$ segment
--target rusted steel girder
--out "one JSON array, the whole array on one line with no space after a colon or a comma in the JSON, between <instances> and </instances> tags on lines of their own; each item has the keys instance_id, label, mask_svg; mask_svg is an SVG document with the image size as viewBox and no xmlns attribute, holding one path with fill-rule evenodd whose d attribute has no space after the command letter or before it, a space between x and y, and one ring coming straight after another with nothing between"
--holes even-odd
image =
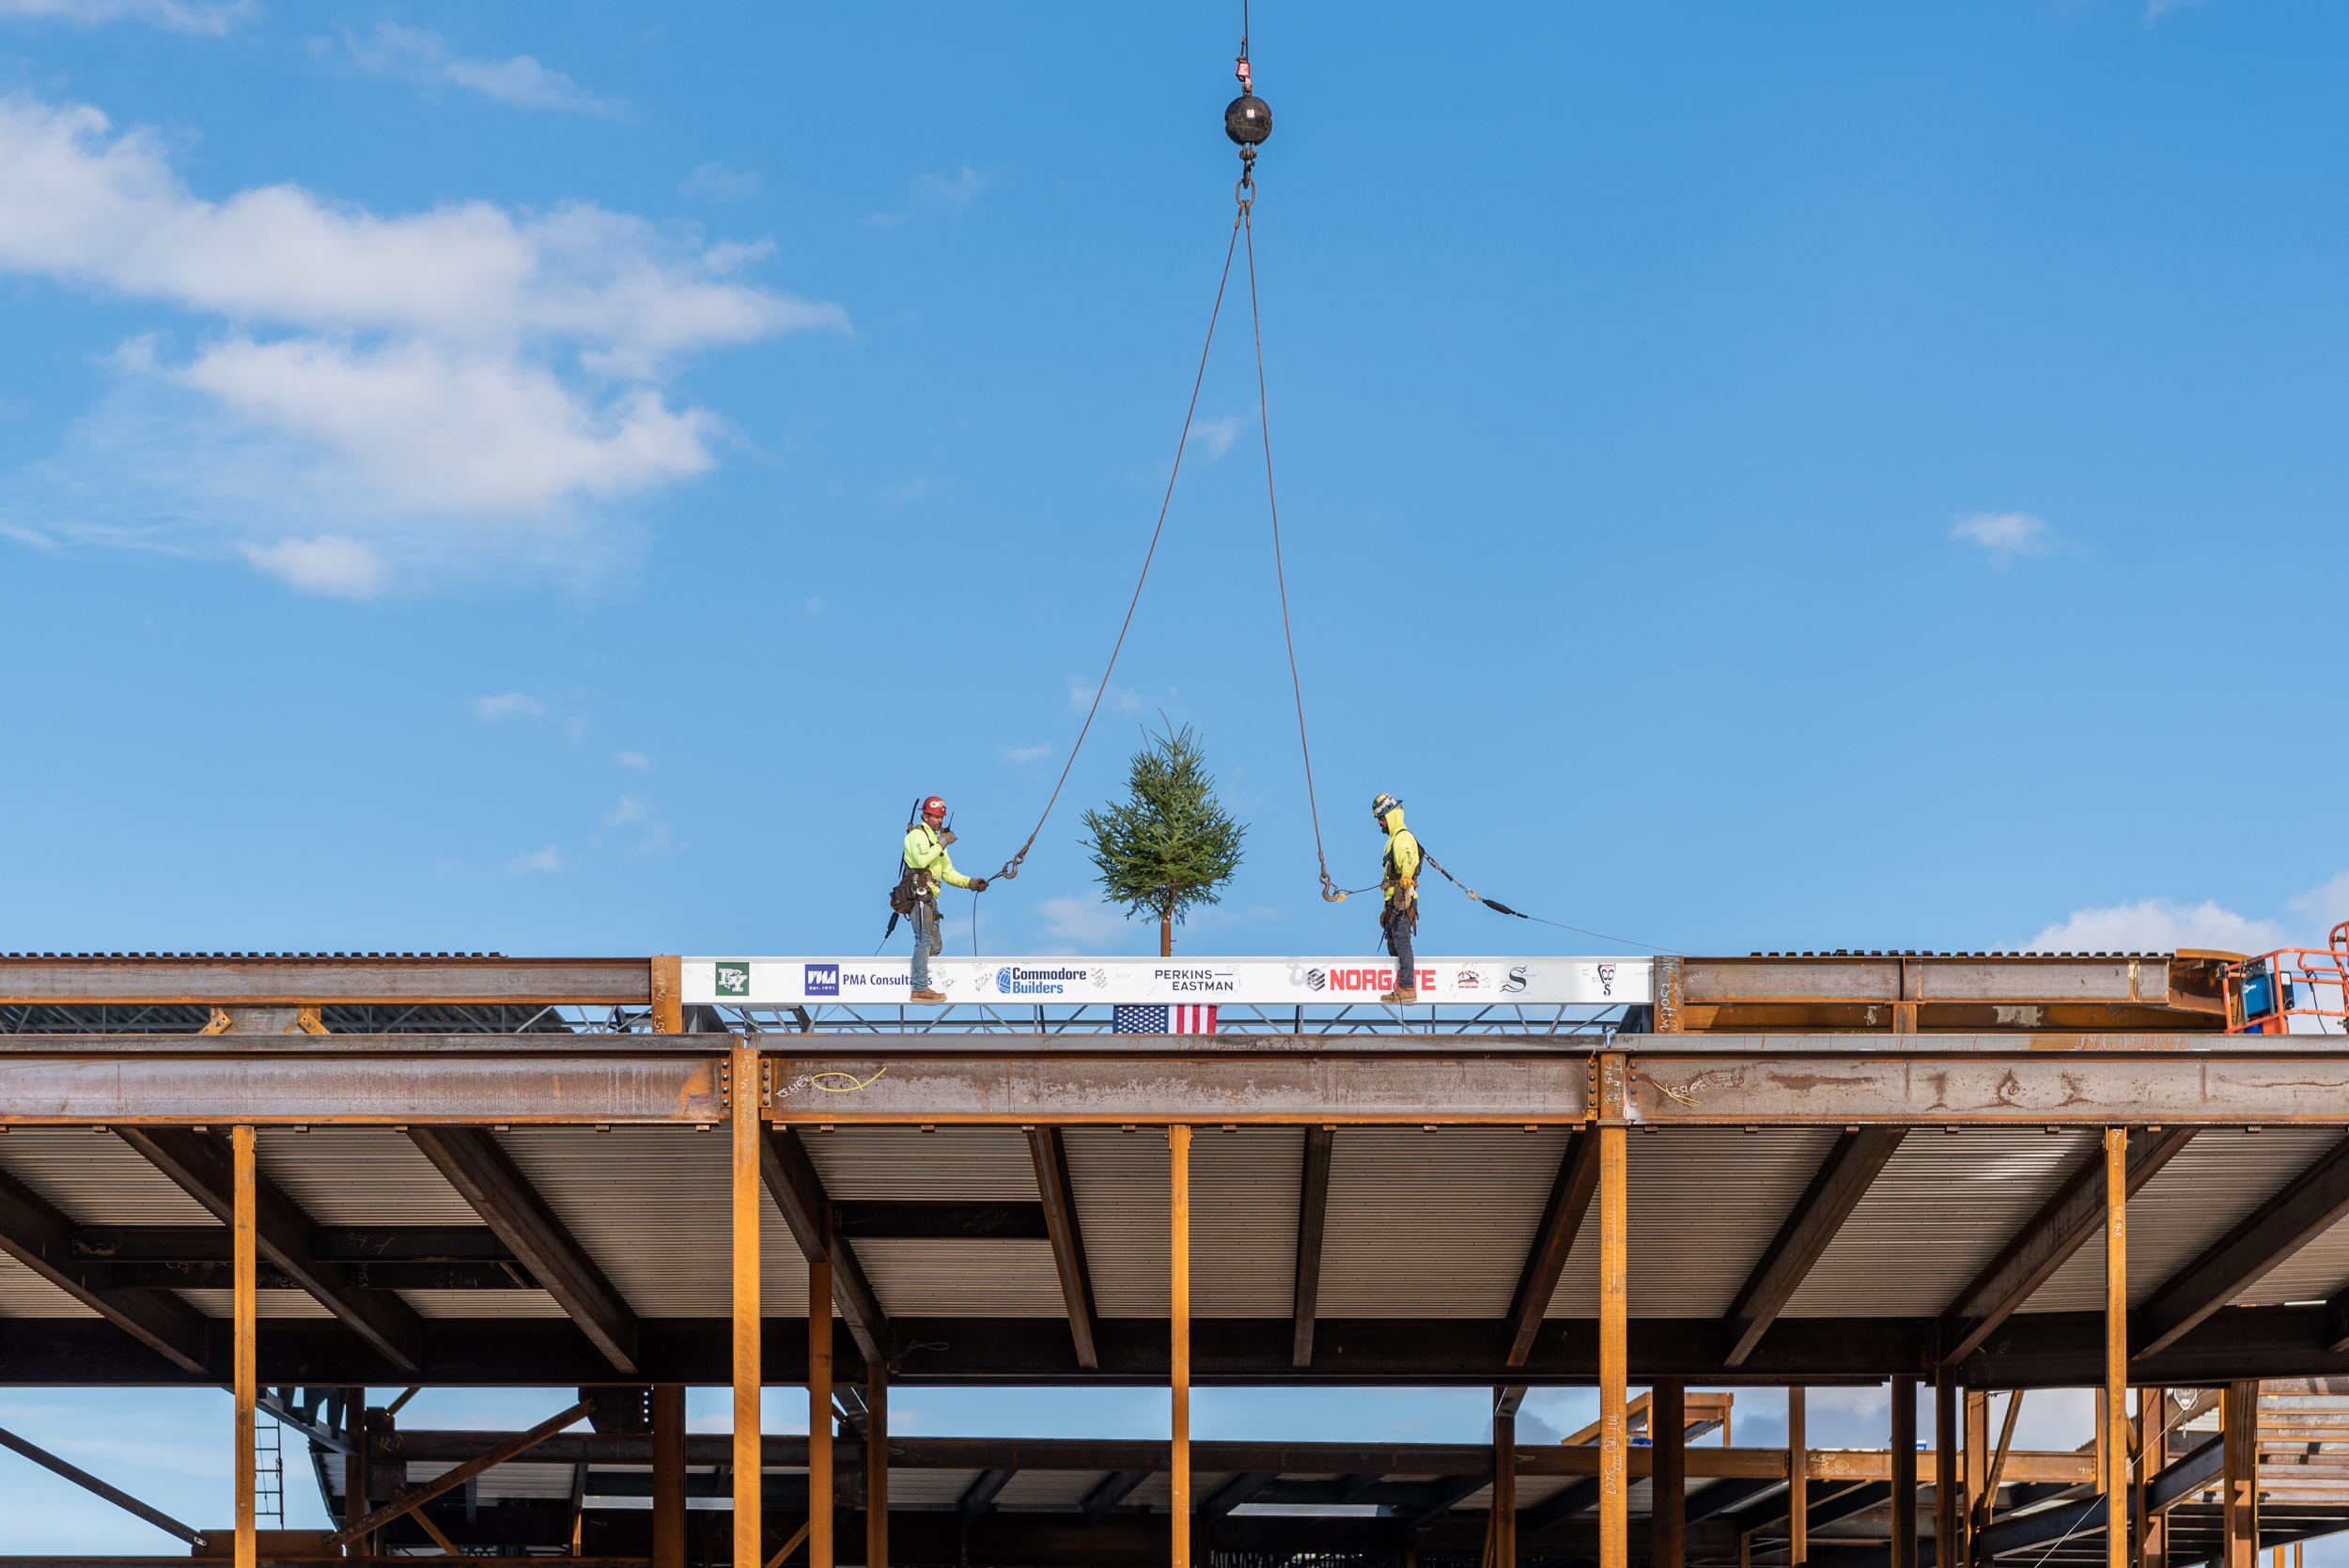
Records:
<instances>
[{"instance_id":1,"label":"rusted steel girder","mask_svg":"<svg viewBox=\"0 0 2349 1568\"><path fill-rule=\"evenodd\" d=\"M0 956L0 1003L70 1005L156 1003L310 1005L395 1002L470 1004L645 1005L652 1000L650 958L526 958L452 956L112 956L79 957Z\"/></svg>"}]
</instances>

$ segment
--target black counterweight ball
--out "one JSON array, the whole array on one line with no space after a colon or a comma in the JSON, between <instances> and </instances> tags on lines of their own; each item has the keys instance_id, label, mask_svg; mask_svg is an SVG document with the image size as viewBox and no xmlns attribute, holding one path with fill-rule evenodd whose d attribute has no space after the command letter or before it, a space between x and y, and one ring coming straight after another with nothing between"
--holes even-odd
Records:
<instances>
[{"instance_id":1,"label":"black counterweight ball","mask_svg":"<svg viewBox=\"0 0 2349 1568\"><path fill-rule=\"evenodd\" d=\"M1268 103L1252 94L1245 94L1230 102L1225 112L1224 124L1227 135L1233 142L1243 147L1252 147L1265 143L1271 131L1270 112Z\"/></svg>"}]
</instances>

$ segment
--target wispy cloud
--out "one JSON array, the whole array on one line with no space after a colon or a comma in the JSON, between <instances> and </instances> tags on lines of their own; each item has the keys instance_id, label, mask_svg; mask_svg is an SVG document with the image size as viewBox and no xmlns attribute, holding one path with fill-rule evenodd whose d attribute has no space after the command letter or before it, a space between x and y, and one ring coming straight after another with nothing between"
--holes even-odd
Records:
<instances>
[{"instance_id":1,"label":"wispy cloud","mask_svg":"<svg viewBox=\"0 0 2349 1568\"><path fill-rule=\"evenodd\" d=\"M429 85L450 85L476 92L496 101L515 107L602 114L614 113L623 106L590 94L569 78L524 54L498 61L455 54L438 33L385 23L365 39L346 31L343 41L356 64L370 74Z\"/></svg>"},{"instance_id":2,"label":"wispy cloud","mask_svg":"<svg viewBox=\"0 0 2349 1568\"><path fill-rule=\"evenodd\" d=\"M631 794L623 796L612 811L603 816L604 825L613 827L647 820L651 815L646 800L643 795Z\"/></svg>"},{"instance_id":3,"label":"wispy cloud","mask_svg":"<svg viewBox=\"0 0 2349 1568\"><path fill-rule=\"evenodd\" d=\"M1143 706L1143 699L1134 692L1111 684L1103 694L1100 706L1112 712L1140 712ZM1067 690L1072 709L1081 712L1092 707L1098 686L1084 682L1081 676L1067 676Z\"/></svg>"},{"instance_id":4,"label":"wispy cloud","mask_svg":"<svg viewBox=\"0 0 2349 1568\"><path fill-rule=\"evenodd\" d=\"M1016 747L1007 746L1001 749L1001 755L1006 760L1022 764L1035 761L1051 754L1053 748L1050 743L1033 746Z\"/></svg>"},{"instance_id":5,"label":"wispy cloud","mask_svg":"<svg viewBox=\"0 0 2349 1568\"><path fill-rule=\"evenodd\" d=\"M775 292L742 278L764 247L702 244L631 215L579 204L519 214L479 200L385 217L288 185L250 189L215 203L180 181L165 138L142 129L117 132L98 109L0 96L0 272L219 318L220 327L181 356L159 334L135 335L112 359L115 392L72 427L62 449L0 482L0 532L54 548L95 545L236 559L304 590L350 597L459 578L533 574L579 581L614 569L640 547L620 503L707 471L723 424L708 411L671 402L663 384L681 355L786 333L846 328L840 309Z\"/></svg>"},{"instance_id":6,"label":"wispy cloud","mask_svg":"<svg viewBox=\"0 0 2349 1568\"><path fill-rule=\"evenodd\" d=\"M1049 931L1058 939L1078 944L1080 952L1101 943L1128 930L1132 924L1113 908L1096 900L1064 897L1045 900L1041 908Z\"/></svg>"},{"instance_id":7,"label":"wispy cloud","mask_svg":"<svg viewBox=\"0 0 2349 1568\"><path fill-rule=\"evenodd\" d=\"M2288 908L2310 924L2304 935L2307 940L2322 943L2334 926L2349 919L2349 870L2345 870L2322 885L2296 895L2288 901Z\"/></svg>"},{"instance_id":8,"label":"wispy cloud","mask_svg":"<svg viewBox=\"0 0 2349 1568\"><path fill-rule=\"evenodd\" d=\"M2287 940L2283 928L2272 922L2249 918L2207 900L2196 906L2155 897L2134 903L2077 910L2064 922L2046 927L2023 946L2027 952L2163 952L2184 947L2251 953L2275 949Z\"/></svg>"},{"instance_id":9,"label":"wispy cloud","mask_svg":"<svg viewBox=\"0 0 2349 1568\"><path fill-rule=\"evenodd\" d=\"M91 25L126 19L143 22L169 31L217 36L226 34L236 23L259 14L257 0L225 0L221 3L194 3L190 0L0 0L0 18L61 21L81 25Z\"/></svg>"},{"instance_id":10,"label":"wispy cloud","mask_svg":"<svg viewBox=\"0 0 2349 1568\"><path fill-rule=\"evenodd\" d=\"M539 851L515 856L505 867L509 875L553 874L564 870L565 862L557 845L550 845Z\"/></svg>"},{"instance_id":11,"label":"wispy cloud","mask_svg":"<svg viewBox=\"0 0 2349 1568\"><path fill-rule=\"evenodd\" d=\"M1241 416L1234 414L1195 421L1192 427L1194 436L1205 446L1205 457L1210 460L1219 458L1226 454L1247 423Z\"/></svg>"},{"instance_id":12,"label":"wispy cloud","mask_svg":"<svg viewBox=\"0 0 2349 1568\"><path fill-rule=\"evenodd\" d=\"M2049 552L2054 537L2053 530L2042 520L2026 512L1977 513L1959 518L1953 525L1951 537L1980 547L1991 555L1994 565L2005 568L2016 556L2043 556Z\"/></svg>"},{"instance_id":13,"label":"wispy cloud","mask_svg":"<svg viewBox=\"0 0 2349 1568\"><path fill-rule=\"evenodd\" d=\"M544 703L529 694L519 691L509 691L505 693L475 698L471 706L474 716L481 721L493 722L512 718L530 717L543 717L547 711Z\"/></svg>"},{"instance_id":14,"label":"wispy cloud","mask_svg":"<svg viewBox=\"0 0 2349 1568\"><path fill-rule=\"evenodd\" d=\"M685 196L723 200L741 199L755 194L761 187L761 178L755 170L738 170L718 162L708 162L700 165L677 189Z\"/></svg>"},{"instance_id":15,"label":"wispy cloud","mask_svg":"<svg viewBox=\"0 0 2349 1568\"><path fill-rule=\"evenodd\" d=\"M238 548L256 568L307 592L359 599L370 598L381 593L389 577L388 567L369 546L344 536L322 535L310 539L288 537L268 547L241 542Z\"/></svg>"},{"instance_id":16,"label":"wispy cloud","mask_svg":"<svg viewBox=\"0 0 2349 1568\"><path fill-rule=\"evenodd\" d=\"M652 758L643 752L623 751L614 753L613 761L619 766L641 771L649 771L652 766Z\"/></svg>"},{"instance_id":17,"label":"wispy cloud","mask_svg":"<svg viewBox=\"0 0 2349 1568\"><path fill-rule=\"evenodd\" d=\"M988 182L987 177L967 164L950 173L926 173L916 178L910 184L909 205L905 210L871 214L868 221L879 226L894 226L921 215L957 212L970 208Z\"/></svg>"}]
</instances>

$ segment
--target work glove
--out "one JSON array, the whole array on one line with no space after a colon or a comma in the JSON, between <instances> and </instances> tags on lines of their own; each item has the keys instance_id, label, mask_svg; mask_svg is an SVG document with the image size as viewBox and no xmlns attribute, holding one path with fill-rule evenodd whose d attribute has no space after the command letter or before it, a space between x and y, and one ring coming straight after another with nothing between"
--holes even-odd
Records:
<instances>
[{"instance_id":1,"label":"work glove","mask_svg":"<svg viewBox=\"0 0 2349 1568\"><path fill-rule=\"evenodd\" d=\"M988 884L988 879L984 877L971 879L971 887L974 893L985 892Z\"/></svg>"}]
</instances>

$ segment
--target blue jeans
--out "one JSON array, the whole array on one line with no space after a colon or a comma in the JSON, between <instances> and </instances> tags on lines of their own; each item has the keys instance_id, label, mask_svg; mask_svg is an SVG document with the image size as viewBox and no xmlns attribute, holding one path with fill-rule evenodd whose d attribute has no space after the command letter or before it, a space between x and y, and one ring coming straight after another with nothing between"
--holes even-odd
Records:
<instances>
[{"instance_id":1,"label":"blue jeans","mask_svg":"<svg viewBox=\"0 0 2349 1568\"><path fill-rule=\"evenodd\" d=\"M929 958L942 952L942 939L940 928L940 919L935 903L927 899L916 902L912 915L914 937L911 980L911 988L916 991L929 989Z\"/></svg>"}]
</instances>

